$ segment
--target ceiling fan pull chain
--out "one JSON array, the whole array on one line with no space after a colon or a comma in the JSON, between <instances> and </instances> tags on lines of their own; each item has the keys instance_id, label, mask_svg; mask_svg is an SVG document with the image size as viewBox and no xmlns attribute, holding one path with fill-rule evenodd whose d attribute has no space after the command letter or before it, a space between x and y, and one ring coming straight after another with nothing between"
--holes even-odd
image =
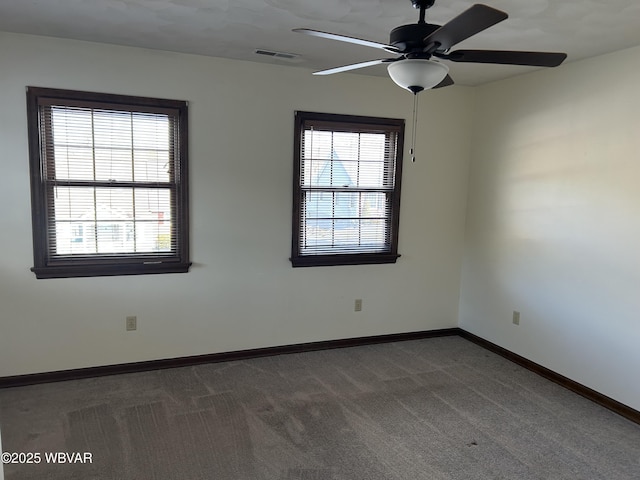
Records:
<instances>
[{"instance_id":1,"label":"ceiling fan pull chain","mask_svg":"<svg viewBox=\"0 0 640 480\"><path fill-rule=\"evenodd\" d=\"M412 137L411 144L410 153L412 157L412 161L414 164L416 159L415 156L416 132L417 128L418 118L418 97L417 93L414 93L413 114Z\"/></svg>"}]
</instances>

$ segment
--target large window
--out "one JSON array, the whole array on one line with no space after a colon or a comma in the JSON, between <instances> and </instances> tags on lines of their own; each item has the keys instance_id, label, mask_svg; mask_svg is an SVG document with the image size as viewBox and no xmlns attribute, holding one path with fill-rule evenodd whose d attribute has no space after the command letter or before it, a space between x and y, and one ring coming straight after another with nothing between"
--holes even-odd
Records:
<instances>
[{"instance_id":1,"label":"large window","mask_svg":"<svg viewBox=\"0 0 640 480\"><path fill-rule=\"evenodd\" d=\"M31 181L34 260L33 272L40 278L185 272L189 269L188 249L187 102L29 87L27 93Z\"/></svg>"},{"instance_id":2,"label":"large window","mask_svg":"<svg viewBox=\"0 0 640 480\"><path fill-rule=\"evenodd\" d=\"M295 123L293 210L292 263L293 267L306 266L384 263L394 263L399 256L397 252L404 120L303 112L296 112Z\"/></svg>"}]
</instances>

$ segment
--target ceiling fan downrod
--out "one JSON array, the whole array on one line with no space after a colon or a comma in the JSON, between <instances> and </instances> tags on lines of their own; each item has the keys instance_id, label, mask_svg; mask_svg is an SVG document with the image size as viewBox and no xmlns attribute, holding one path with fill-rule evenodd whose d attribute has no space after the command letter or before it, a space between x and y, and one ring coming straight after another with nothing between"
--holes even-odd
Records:
<instances>
[{"instance_id":1,"label":"ceiling fan downrod","mask_svg":"<svg viewBox=\"0 0 640 480\"><path fill-rule=\"evenodd\" d=\"M418 23L421 24L425 23L426 10L430 8L435 4L435 0L411 0L413 7L420 10L420 15Z\"/></svg>"}]
</instances>

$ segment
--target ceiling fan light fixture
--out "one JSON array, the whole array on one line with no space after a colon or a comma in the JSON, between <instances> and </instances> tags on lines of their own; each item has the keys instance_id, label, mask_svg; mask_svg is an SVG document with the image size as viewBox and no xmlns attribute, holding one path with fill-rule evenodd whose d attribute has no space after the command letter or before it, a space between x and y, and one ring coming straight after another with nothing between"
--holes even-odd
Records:
<instances>
[{"instance_id":1,"label":"ceiling fan light fixture","mask_svg":"<svg viewBox=\"0 0 640 480\"><path fill-rule=\"evenodd\" d=\"M428 59L404 59L389 64L387 68L389 75L394 82L399 86L410 91L415 94L427 89L433 88L444 80L449 71L448 66L436 61Z\"/></svg>"}]
</instances>

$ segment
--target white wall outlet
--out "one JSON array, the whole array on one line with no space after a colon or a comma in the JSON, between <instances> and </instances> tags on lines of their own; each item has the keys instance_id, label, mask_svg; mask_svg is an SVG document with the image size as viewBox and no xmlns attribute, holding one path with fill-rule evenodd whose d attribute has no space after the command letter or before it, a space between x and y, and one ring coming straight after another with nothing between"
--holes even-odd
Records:
<instances>
[{"instance_id":1,"label":"white wall outlet","mask_svg":"<svg viewBox=\"0 0 640 480\"><path fill-rule=\"evenodd\" d=\"M513 311L512 322L515 325L520 325L520 312L518 311Z\"/></svg>"},{"instance_id":2,"label":"white wall outlet","mask_svg":"<svg viewBox=\"0 0 640 480\"><path fill-rule=\"evenodd\" d=\"M129 331L133 331L137 330L137 317L135 316L127 316L126 319L126 330Z\"/></svg>"},{"instance_id":3,"label":"white wall outlet","mask_svg":"<svg viewBox=\"0 0 640 480\"><path fill-rule=\"evenodd\" d=\"M362 311L362 299L355 299L354 308L354 312L355 310L357 312Z\"/></svg>"}]
</instances>

